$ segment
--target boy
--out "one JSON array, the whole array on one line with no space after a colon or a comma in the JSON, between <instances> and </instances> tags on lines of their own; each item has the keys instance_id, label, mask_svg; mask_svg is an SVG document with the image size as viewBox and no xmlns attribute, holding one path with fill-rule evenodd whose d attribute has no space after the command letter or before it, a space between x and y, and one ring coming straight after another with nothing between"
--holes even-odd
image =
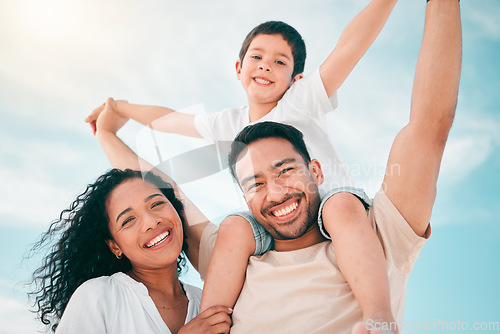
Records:
<instances>
[{"instance_id":1,"label":"boy","mask_svg":"<svg viewBox=\"0 0 500 334\"><path fill-rule=\"evenodd\" d=\"M132 118L146 125L166 115L160 123L155 122L154 128L162 131L204 138L211 141L231 141L242 128L252 122L272 120L292 125L303 131L311 156L327 163L324 167L327 187L322 189L322 193L333 189L337 193L327 201L321 213L328 233L333 236L333 245L341 269L360 304L365 319L393 321L389 300L387 276L382 248L368 222L365 210L368 205L363 191L350 187L353 183L348 172L327 138L324 128L324 115L336 107L336 91L377 36L385 23L397 0L372 0L368 6L350 22L344 31L336 47L322 65L308 77L303 79L303 72L305 57L305 45L299 34L291 27L281 22L267 22L255 28L244 41L235 70L248 96L248 107L201 115L186 115L167 108L148 106L139 106L109 99L106 107L127 118ZM249 225L242 216L229 216L220 225L217 241L207 274L200 312L212 305L233 306L244 282L246 266L249 256L261 254L270 249L270 236L264 233L261 226ZM282 206L271 214L285 223L294 216L294 206ZM103 108L98 109L86 120L93 125Z\"/></svg>"}]
</instances>

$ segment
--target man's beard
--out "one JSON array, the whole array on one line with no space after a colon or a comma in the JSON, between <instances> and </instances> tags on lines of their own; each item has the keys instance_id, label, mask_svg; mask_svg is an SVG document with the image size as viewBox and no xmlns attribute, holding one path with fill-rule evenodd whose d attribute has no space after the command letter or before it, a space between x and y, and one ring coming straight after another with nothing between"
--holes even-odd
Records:
<instances>
[{"instance_id":1,"label":"man's beard","mask_svg":"<svg viewBox=\"0 0 500 334\"><path fill-rule=\"evenodd\" d=\"M267 226L263 226L275 239L280 240L291 240L296 239L304 235L313 225L317 223L319 207L320 202L319 199L319 194L318 192L312 197L310 202L306 203L306 215L304 221L300 222L295 221L303 217L298 216L287 222L281 224L298 224L298 226L293 230L289 232L282 232L274 226L269 224ZM268 205L262 212L264 216L266 215L268 210L269 210L276 205L283 203L288 200L295 197L299 197L304 201L306 197L304 192L300 192L298 193L290 194L286 196L282 199L280 203L272 204Z\"/></svg>"}]
</instances>

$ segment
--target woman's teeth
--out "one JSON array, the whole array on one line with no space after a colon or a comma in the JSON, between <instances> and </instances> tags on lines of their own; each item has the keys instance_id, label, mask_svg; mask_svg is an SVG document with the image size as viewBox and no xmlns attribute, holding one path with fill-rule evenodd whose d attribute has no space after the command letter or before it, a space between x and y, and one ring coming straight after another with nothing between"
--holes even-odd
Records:
<instances>
[{"instance_id":1,"label":"woman's teeth","mask_svg":"<svg viewBox=\"0 0 500 334\"><path fill-rule=\"evenodd\" d=\"M159 235L153 239L144 247L149 248L150 248L158 244L164 240L164 239L170 235L170 231L167 231Z\"/></svg>"}]
</instances>

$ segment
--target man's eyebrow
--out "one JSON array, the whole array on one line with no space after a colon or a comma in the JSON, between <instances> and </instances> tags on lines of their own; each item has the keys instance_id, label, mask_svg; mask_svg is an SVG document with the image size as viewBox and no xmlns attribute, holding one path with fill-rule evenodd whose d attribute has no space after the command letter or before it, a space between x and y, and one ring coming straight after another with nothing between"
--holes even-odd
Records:
<instances>
[{"instance_id":1,"label":"man's eyebrow","mask_svg":"<svg viewBox=\"0 0 500 334\"><path fill-rule=\"evenodd\" d=\"M259 174L256 174L245 178L240 182L241 186L243 186L247 183L253 180L254 180L260 176L260 172Z\"/></svg>"},{"instance_id":2,"label":"man's eyebrow","mask_svg":"<svg viewBox=\"0 0 500 334\"><path fill-rule=\"evenodd\" d=\"M272 169L275 169L280 167L285 164L290 163L296 162L296 159L292 158L288 158L284 159L275 163L272 165Z\"/></svg>"},{"instance_id":3,"label":"man's eyebrow","mask_svg":"<svg viewBox=\"0 0 500 334\"><path fill-rule=\"evenodd\" d=\"M117 223L119 219L119 218L132 210L132 208L128 207L130 208L128 208L124 210L117 216L116 221ZM162 196L161 194L157 193L156 193L146 197L147 198L143 201L146 202L153 198L158 196Z\"/></svg>"}]
</instances>

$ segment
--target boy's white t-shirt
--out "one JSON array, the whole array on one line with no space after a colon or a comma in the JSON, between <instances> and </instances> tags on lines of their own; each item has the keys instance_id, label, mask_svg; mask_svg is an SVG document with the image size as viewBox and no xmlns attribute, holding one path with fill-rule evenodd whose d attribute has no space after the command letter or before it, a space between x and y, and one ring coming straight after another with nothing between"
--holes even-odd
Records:
<instances>
[{"instance_id":1,"label":"boy's white t-shirt","mask_svg":"<svg viewBox=\"0 0 500 334\"><path fill-rule=\"evenodd\" d=\"M266 115L255 122L249 122L249 107L225 109L221 111L201 114L197 114L194 121L195 127L202 137L211 143L224 142L231 142L242 129L248 125L266 121L274 121L294 126L304 134L304 140L308 149L311 159L317 159L321 164L326 180L319 190L323 193L329 190L344 186L355 186L354 181L348 169L329 139L326 127L326 114L334 110L338 104L336 92L329 99L320 76L319 68L310 75L294 83L274 108Z\"/></svg>"}]
</instances>

